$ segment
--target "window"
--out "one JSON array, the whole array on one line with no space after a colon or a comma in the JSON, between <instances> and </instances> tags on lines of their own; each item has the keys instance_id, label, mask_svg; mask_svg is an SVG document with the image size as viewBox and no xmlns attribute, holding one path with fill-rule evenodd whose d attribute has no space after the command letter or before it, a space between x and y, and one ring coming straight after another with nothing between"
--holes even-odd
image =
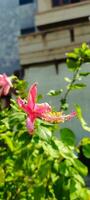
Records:
<instances>
[{"instance_id":1,"label":"window","mask_svg":"<svg viewBox=\"0 0 90 200\"><path fill-rule=\"evenodd\" d=\"M71 0L71 3L75 3L80 2L80 0Z\"/></svg>"},{"instance_id":2,"label":"window","mask_svg":"<svg viewBox=\"0 0 90 200\"><path fill-rule=\"evenodd\" d=\"M71 3L71 0L63 0L63 4L67 4Z\"/></svg>"},{"instance_id":3,"label":"window","mask_svg":"<svg viewBox=\"0 0 90 200\"><path fill-rule=\"evenodd\" d=\"M35 32L35 27L29 27L31 28L27 28L21 29L21 35L28 34Z\"/></svg>"},{"instance_id":4,"label":"window","mask_svg":"<svg viewBox=\"0 0 90 200\"><path fill-rule=\"evenodd\" d=\"M20 5L32 3L35 1L33 0L19 0L19 3Z\"/></svg>"},{"instance_id":5,"label":"window","mask_svg":"<svg viewBox=\"0 0 90 200\"><path fill-rule=\"evenodd\" d=\"M52 5L53 7L61 5L60 4L60 0L52 0Z\"/></svg>"},{"instance_id":6,"label":"window","mask_svg":"<svg viewBox=\"0 0 90 200\"><path fill-rule=\"evenodd\" d=\"M75 3L80 2L80 0L52 0L52 6L54 7L59 6L64 4Z\"/></svg>"}]
</instances>

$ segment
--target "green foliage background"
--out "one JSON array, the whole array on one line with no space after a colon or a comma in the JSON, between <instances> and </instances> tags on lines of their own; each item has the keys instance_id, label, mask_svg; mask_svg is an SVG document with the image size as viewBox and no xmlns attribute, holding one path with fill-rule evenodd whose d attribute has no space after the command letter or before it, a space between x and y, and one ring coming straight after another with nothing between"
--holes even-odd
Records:
<instances>
[{"instance_id":1,"label":"green foliage background","mask_svg":"<svg viewBox=\"0 0 90 200\"><path fill-rule=\"evenodd\" d=\"M90 200L90 190L86 186L84 178L88 174L88 170L86 166L78 159L78 155L80 147L82 147L84 156L90 159L90 138L83 138L79 143L77 147L76 145L75 135L73 131L67 128L60 128L58 125L45 122L39 119L36 120L35 127L35 131L33 137L29 134L26 128L26 114L18 108L16 100L11 100L10 108L5 108L0 110L0 200ZM74 89L79 89L85 87L84 83L78 83L78 78L81 76L88 76L90 72L82 73L80 74L81 65L85 62L90 61L90 51L89 47L85 44L83 44L82 47L76 49L72 52L67 55L67 65L69 69L73 71L73 78L69 82L67 88L67 92L63 96L61 100L61 104L60 109L65 110L68 108L67 99L68 94ZM14 77L14 81L13 83L15 91L16 99L18 95L25 98L27 92L25 82L18 79ZM81 109L79 105L76 105L77 116L80 121L82 126L86 131L90 131L90 129L87 124L83 118ZM62 91L60 88L60 91L53 91L49 92L49 95L54 96L60 95ZM54 136L56 131L60 132L60 139Z\"/></svg>"}]
</instances>

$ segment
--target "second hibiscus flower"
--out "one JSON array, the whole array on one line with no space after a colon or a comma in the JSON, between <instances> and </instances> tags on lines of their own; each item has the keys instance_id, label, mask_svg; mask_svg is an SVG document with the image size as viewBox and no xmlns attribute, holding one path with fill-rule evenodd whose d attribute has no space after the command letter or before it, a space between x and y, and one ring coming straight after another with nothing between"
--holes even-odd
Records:
<instances>
[{"instance_id":1,"label":"second hibiscus flower","mask_svg":"<svg viewBox=\"0 0 90 200\"><path fill-rule=\"evenodd\" d=\"M10 89L12 86L12 84L10 78L4 73L5 74L0 74L0 96L4 96L3 95L5 96L9 93Z\"/></svg>"}]
</instances>

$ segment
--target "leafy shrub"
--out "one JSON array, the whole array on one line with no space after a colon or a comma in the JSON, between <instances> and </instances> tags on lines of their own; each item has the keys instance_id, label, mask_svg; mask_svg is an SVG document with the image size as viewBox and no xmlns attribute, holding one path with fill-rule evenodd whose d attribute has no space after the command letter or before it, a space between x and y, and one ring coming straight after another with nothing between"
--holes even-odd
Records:
<instances>
[{"instance_id":1,"label":"leafy shrub","mask_svg":"<svg viewBox=\"0 0 90 200\"><path fill-rule=\"evenodd\" d=\"M34 132L29 133L26 125L26 121L27 113L24 113L19 107L16 100L18 96L25 98L27 92L26 88L25 81L19 80L15 77L12 77L13 87L11 90L13 91L16 99L11 99L9 108L4 108L1 104L0 121L0 199L3 200L68 200L90 200L90 190L86 186L84 178L88 174L88 170L86 166L78 159L78 153L81 146L83 150L83 154L90 159L90 138L84 138L80 141L78 146L76 146L75 136L72 130L65 128L60 128L57 123L50 122L43 119L37 118L35 122ZM72 79L67 88L67 91L64 96L61 100L61 110L65 110L67 107L67 97L69 93L72 89L84 87L84 84L77 83L77 75L82 76L86 76L90 74L88 72L81 74L80 73L81 64L85 62L90 60L90 50L87 45L83 44L83 46L74 50L74 52L68 54L67 60L67 64L70 69L72 69L74 74ZM87 131L90 129L87 125L82 116L81 108L77 104L76 106L77 116L81 123L83 128ZM60 131L61 139L59 139L53 134L57 131ZM49 95L58 95L61 93L54 91L49 93ZM52 116L56 117L58 112L53 112Z\"/></svg>"}]
</instances>

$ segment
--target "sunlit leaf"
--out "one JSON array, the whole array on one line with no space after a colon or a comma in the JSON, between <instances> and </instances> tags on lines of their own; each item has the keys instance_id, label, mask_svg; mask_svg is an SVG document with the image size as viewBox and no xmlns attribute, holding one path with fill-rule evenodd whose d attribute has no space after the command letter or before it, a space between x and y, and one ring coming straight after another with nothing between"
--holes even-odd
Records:
<instances>
[{"instance_id":1,"label":"sunlit leaf","mask_svg":"<svg viewBox=\"0 0 90 200\"><path fill-rule=\"evenodd\" d=\"M86 166L79 160L77 159L73 159L72 162L74 166L80 173L81 174L84 176L86 176L88 174L88 170Z\"/></svg>"},{"instance_id":2,"label":"sunlit leaf","mask_svg":"<svg viewBox=\"0 0 90 200\"><path fill-rule=\"evenodd\" d=\"M85 43L83 43L81 48L85 51L86 50L87 50L89 46Z\"/></svg>"},{"instance_id":3,"label":"sunlit leaf","mask_svg":"<svg viewBox=\"0 0 90 200\"><path fill-rule=\"evenodd\" d=\"M72 81L67 77L64 77L64 80L69 83Z\"/></svg>"},{"instance_id":4,"label":"sunlit leaf","mask_svg":"<svg viewBox=\"0 0 90 200\"><path fill-rule=\"evenodd\" d=\"M78 55L73 52L68 52L70 53L66 53L66 55L68 58L77 59L78 57Z\"/></svg>"},{"instance_id":5,"label":"sunlit leaf","mask_svg":"<svg viewBox=\"0 0 90 200\"><path fill-rule=\"evenodd\" d=\"M89 144L90 144L90 137L84 137L83 139L82 137L81 144L83 146Z\"/></svg>"},{"instance_id":6,"label":"sunlit leaf","mask_svg":"<svg viewBox=\"0 0 90 200\"><path fill-rule=\"evenodd\" d=\"M59 95L64 91L61 89L59 90L50 90L48 93L49 96L55 96Z\"/></svg>"},{"instance_id":7,"label":"sunlit leaf","mask_svg":"<svg viewBox=\"0 0 90 200\"><path fill-rule=\"evenodd\" d=\"M80 199L84 200L88 200L89 198L89 194L85 187L82 187L82 186L79 181L77 182L73 177L70 181L70 200L82 200Z\"/></svg>"},{"instance_id":8,"label":"sunlit leaf","mask_svg":"<svg viewBox=\"0 0 90 200\"><path fill-rule=\"evenodd\" d=\"M85 55L87 55L90 59L90 49L88 49L85 51Z\"/></svg>"},{"instance_id":9,"label":"sunlit leaf","mask_svg":"<svg viewBox=\"0 0 90 200\"><path fill-rule=\"evenodd\" d=\"M77 115L78 118L81 123L82 128L87 131L90 132L90 127L87 126L87 124L84 119L82 113L81 109L79 105L75 105L76 109Z\"/></svg>"},{"instance_id":10,"label":"sunlit leaf","mask_svg":"<svg viewBox=\"0 0 90 200\"><path fill-rule=\"evenodd\" d=\"M46 139L44 138L48 139L46 138L51 137L52 133L49 129L50 128L43 127L45 126L40 126L38 130L38 133L41 138Z\"/></svg>"},{"instance_id":11,"label":"sunlit leaf","mask_svg":"<svg viewBox=\"0 0 90 200\"><path fill-rule=\"evenodd\" d=\"M69 87L73 90L74 89L82 89L86 87L86 84L81 83L78 83L74 84L71 86Z\"/></svg>"}]
</instances>

